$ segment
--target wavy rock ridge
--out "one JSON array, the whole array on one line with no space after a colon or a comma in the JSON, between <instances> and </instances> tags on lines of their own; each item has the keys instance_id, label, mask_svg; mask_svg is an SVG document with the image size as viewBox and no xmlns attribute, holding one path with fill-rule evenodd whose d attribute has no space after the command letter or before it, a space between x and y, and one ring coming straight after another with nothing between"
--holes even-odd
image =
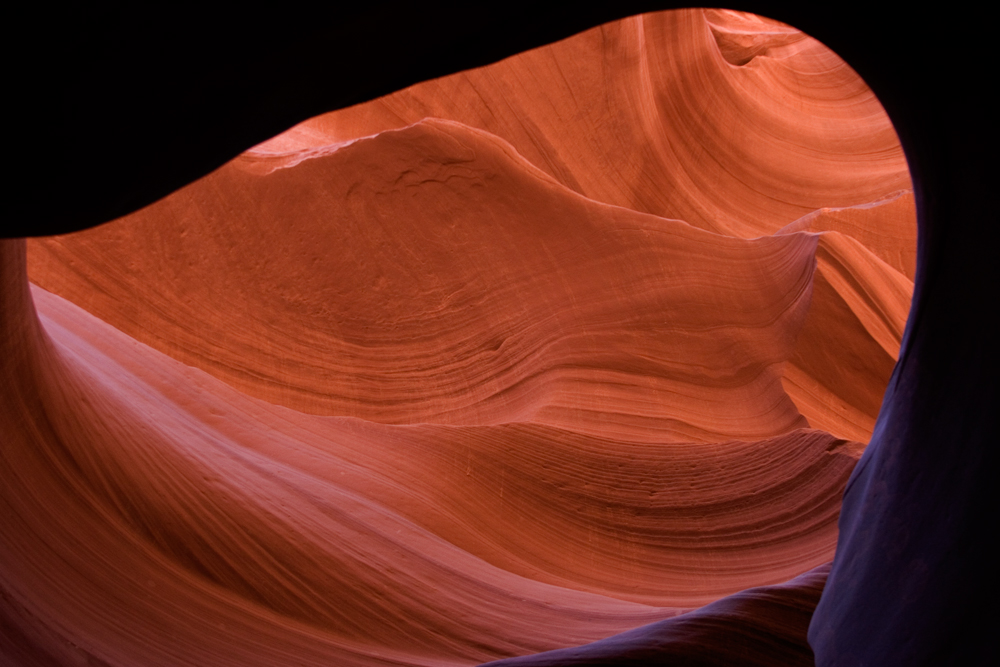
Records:
<instances>
[{"instance_id":1,"label":"wavy rock ridge","mask_svg":"<svg viewBox=\"0 0 1000 667\"><path fill-rule=\"evenodd\" d=\"M753 586L779 584L832 559L841 492L870 432L896 356L913 286L915 219L905 161L890 122L865 84L828 49L785 25L733 12L690 10L630 18L494 65L423 84L298 126L151 207L91 231L3 245L3 464L7 470L0 588L7 655L63 665L82 658L109 664L465 664L580 644L675 615ZM792 590L807 615L825 577L821 568L798 584L741 594L751 603ZM795 660L809 659L799 621L760 630L799 642ZM738 599L697 613L753 614Z\"/></svg>"}]
</instances>

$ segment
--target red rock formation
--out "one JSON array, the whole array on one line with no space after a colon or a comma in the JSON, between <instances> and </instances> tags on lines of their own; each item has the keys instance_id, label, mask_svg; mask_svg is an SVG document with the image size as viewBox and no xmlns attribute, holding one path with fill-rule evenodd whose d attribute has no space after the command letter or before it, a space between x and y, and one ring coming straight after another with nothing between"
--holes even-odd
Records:
<instances>
[{"instance_id":1,"label":"red rock formation","mask_svg":"<svg viewBox=\"0 0 1000 667\"><path fill-rule=\"evenodd\" d=\"M913 198L899 142L873 94L837 56L792 28L743 14L696 10L631 18L479 70L432 81L298 126L153 206L85 233L3 244L4 449L2 606L8 655L125 664L461 664L590 642L754 586L779 583L831 560L840 495L873 424L899 346L914 270Z\"/></svg>"}]
</instances>

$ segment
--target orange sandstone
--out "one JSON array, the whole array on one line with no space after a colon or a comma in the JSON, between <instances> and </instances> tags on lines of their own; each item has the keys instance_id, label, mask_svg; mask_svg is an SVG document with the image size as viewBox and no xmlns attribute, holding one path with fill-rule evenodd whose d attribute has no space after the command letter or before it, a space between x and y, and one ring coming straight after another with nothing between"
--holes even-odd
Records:
<instances>
[{"instance_id":1,"label":"orange sandstone","mask_svg":"<svg viewBox=\"0 0 1000 667\"><path fill-rule=\"evenodd\" d=\"M900 344L914 272L914 207L905 160L889 120L865 84L831 51L789 26L729 11L689 10L630 18L478 70L457 74L307 121L144 210L78 235L2 243L0 416L5 432L0 613L25 647L47 644L55 661L94 659L109 664L229 664L458 665L580 644L675 615L753 586L779 584L832 559L842 488L868 438Z\"/></svg>"}]
</instances>

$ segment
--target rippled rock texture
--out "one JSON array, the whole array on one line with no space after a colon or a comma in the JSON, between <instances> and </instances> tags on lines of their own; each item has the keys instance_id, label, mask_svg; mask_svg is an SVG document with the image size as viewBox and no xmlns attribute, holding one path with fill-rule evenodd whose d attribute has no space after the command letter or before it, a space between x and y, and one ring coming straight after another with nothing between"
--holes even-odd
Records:
<instances>
[{"instance_id":1,"label":"rippled rock texture","mask_svg":"<svg viewBox=\"0 0 1000 667\"><path fill-rule=\"evenodd\" d=\"M624 19L487 67L431 81L302 123L148 208L84 233L1 243L0 420L5 433L0 608L5 652L15 664L464 665L613 639L512 664L641 664L655 654L716 664L811 664L805 633L836 546L841 494L873 428L899 349L913 288L916 234L914 198L900 142L878 101L853 70L821 44L784 24L721 10L683 10Z\"/></svg>"}]
</instances>

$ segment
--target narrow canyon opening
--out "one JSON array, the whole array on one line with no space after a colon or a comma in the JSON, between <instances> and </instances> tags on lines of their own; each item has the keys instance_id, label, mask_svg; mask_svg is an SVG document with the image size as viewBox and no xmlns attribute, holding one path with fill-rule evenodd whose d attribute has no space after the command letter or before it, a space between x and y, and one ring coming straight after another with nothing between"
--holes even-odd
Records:
<instances>
[{"instance_id":1,"label":"narrow canyon opening","mask_svg":"<svg viewBox=\"0 0 1000 667\"><path fill-rule=\"evenodd\" d=\"M836 54L790 25L727 10L690 9L630 17L487 66L419 84L373 101L313 118L242 154L208 176L129 216L86 231L4 244L6 303L28 323L35 314L17 295L29 288L41 330L6 319L4 332L20 355L3 368L27 388L3 413L16 432L4 453L10 545L1 583L8 623L61 659L79 655L108 664L354 664L463 665L579 645L689 612L754 587L750 607L833 559L843 486L870 437L898 353L913 291L917 223L910 174L894 128L870 88ZM807 660L808 601L797 625L762 622L758 633L795 646L783 661ZM804 583L814 606L823 577Z\"/></svg>"}]
</instances>

